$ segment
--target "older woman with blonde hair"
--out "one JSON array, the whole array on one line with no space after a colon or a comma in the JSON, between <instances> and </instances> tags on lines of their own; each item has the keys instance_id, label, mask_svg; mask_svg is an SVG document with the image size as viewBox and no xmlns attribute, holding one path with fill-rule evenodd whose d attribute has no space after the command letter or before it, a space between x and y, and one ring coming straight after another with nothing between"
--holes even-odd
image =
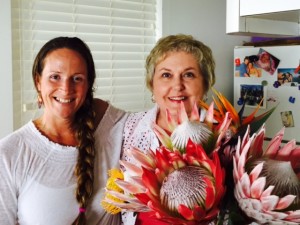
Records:
<instances>
[{"instance_id":1,"label":"older woman with blonde hair","mask_svg":"<svg viewBox=\"0 0 300 225\"><path fill-rule=\"evenodd\" d=\"M152 93L152 99L155 104L153 108L145 112L131 113L126 122L124 132L124 138L122 159L129 161L134 161L124 150L129 150L133 147L137 148L144 152L155 150L160 144L152 128L153 121L168 132L169 128L167 123L166 112L167 108L172 116L175 117L182 101L183 102L188 114L191 113L194 103L205 98L208 91L215 82L215 62L210 48L190 35L179 34L164 37L159 40L148 56L146 62L146 82L147 86ZM130 213L123 213L122 218L124 225L167 224L153 219L155 217L149 213L140 213L136 214Z\"/></svg>"}]
</instances>

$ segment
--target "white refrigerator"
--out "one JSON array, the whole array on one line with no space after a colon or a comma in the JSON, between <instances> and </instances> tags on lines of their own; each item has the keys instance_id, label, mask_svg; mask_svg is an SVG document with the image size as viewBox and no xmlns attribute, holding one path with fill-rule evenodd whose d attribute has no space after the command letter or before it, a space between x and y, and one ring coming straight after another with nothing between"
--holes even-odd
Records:
<instances>
[{"instance_id":1,"label":"white refrigerator","mask_svg":"<svg viewBox=\"0 0 300 225\"><path fill-rule=\"evenodd\" d=\"M276 108L265 124L266 128L266 139L268 140L274 136L283 127L285 127L284 141L288 141L292 139L296 139L298 146L300 141L300 68L299 64L300 60L300 46L296 45L290 46L258 47L241 46L234 48L234 73L233 77L234 81L234 106L239 111L244 103L245 105L244 117L254 110L257 105L261 103L261 108L256 115L259 115L276 106Z\"/></svg>"}]
</instances>

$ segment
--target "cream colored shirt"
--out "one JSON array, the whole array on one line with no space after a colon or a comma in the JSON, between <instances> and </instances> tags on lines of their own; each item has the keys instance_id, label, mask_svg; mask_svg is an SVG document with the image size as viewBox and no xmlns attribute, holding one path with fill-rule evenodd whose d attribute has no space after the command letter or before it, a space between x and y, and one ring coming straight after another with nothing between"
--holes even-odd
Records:
<instances>
[{"instance_id":1,"label":"cream colored shirt","mask_svg":"<svg viewBox=\"0 0 300 225\"><path fill-rule=\"evenodd\" d=\"M78 215L78 204L75 197L76 181L74 171L77 161L78 152L76 148L59 145L50 141L38 131L32 121L10 135L0 140L0 225L15 225L18 223L21 225L70 225ZM94 195L90 204L87 210L88 225L116 225L120 224L120 215L113 216L107 213L101 208L100 203L104 193L104 189L108 175L107 172L109 169L119 167L120 152L121 148L123 127L127 116L124 112L110 105L95 132L96 142L96 154L94 176Z\"/></svg>"}]
</instances>

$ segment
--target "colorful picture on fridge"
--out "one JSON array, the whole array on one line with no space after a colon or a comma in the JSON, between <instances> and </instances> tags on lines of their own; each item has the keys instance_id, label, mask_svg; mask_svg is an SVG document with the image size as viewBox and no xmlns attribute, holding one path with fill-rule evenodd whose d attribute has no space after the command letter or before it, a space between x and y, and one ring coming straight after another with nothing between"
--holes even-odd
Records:
<instances>
[{"instance_id":1,"label":"colorful picture on fridge","mask_svg":"<svg viewBox=\"0 0 300 225\"><path fill-rule=\"evenodd\" d=\"M235 76L240 77L254 77L258 78L262 76L262 73L261 68L257 67L256 63L255 63L258 59L259 58L255 55L250 55L252 56L245 56L242 63L241 63L240 59L236 59L235 62L235 69L236 71Z\"/></svg>"},{"instance_id":2,"label":"colorful picture on fridge","mask_svg":"<svg viewBox=\"0 0 300 225\"><path fill-rule=\"evenodd\" d=\"M279 64L280 60L273 55L267 51L261 48L260 48L257 57L258 55L258 60L256 61L256 65L260 68L261 68L265 71L272 75L273 75L277 68Z\"/></svg>"},{"instance_id":3,"label":"colorful picture on fridge","mask_svg":"<svg viewBox=\"0 0 300 225\"><path fill-rule=\"evenodd\" d=\"M265 86L258 84L241 84L240 87L240 99L245 103L245 107L257 107L260 103L260 107L262 108L266 108L266 100L265 96L267 96L266 93L266 86Z\"/></svg>"},{"instance_id":4,"label":"colorful picture on fridge","mask_svg":"<svg viewBox=\"0 0 300 225\"><path fill-rule=\"evenodd\" d=\"M294 68L278 68L277 79L277 80L281 85L290 86L291 86L292 83L294 83L296 84L292 86L297 86L300 82L300 74L296 73L295 72L296 69Z\"/></svg>"},{"instance_id":5,"label":"colorful picture on fridge","mask_svg":"<svg viewBox=\"0 0 300 225\"><path fill-rule=\"evenodd\" d=\"M286 111L279 113L281 114L281 118L283 126L288 127L294 127L294 121L292 111Z\"/></svg>"}]
</instances>

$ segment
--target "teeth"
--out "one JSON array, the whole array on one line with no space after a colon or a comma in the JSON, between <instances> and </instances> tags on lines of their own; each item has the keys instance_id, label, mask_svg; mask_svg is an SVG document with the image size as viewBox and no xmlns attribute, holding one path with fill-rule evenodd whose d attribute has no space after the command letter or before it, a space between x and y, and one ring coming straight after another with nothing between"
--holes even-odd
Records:
<instances>
[{"instance_id":1,"label":"teeth","mask_svg":"<svg viewBox=\"0 0 300 225\"><path fill-rule=\"evenodd\" d=\"M71 102L71 99L66 99L56 98L56 100L62 103L67 103Z\"/></svg>"},{"instance_id":2,"label":"teeth","mask_svg":"<svg viewBox=\"0 0 300 225\"><path fill-rule=\"evenodd\" d=\"M170 97L171 100L178 100L176 101L180 100L184 100L186 98L184 97Z\"/></svg>"}]
</instances>

